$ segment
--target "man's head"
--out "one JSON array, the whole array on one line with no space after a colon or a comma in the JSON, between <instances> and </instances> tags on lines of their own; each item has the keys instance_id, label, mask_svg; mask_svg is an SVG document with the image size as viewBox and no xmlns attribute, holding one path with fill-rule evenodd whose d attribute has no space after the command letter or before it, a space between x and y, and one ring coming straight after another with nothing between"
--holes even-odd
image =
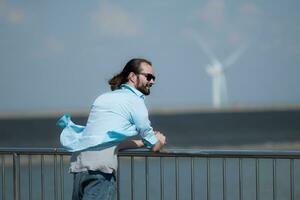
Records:
<instances>
[{"instance_id":1,"label":"man's head","mask_svg":"<svg viewBox=\"0 0 300 200\"><path fill-rule=\"evenodd\" d=\"M109 81L112 90L119 89L120 85L125 83L137 89L145 95L149 95L150 93L150 88L155 82L155 78L151 62L145 59L141 59L137 58L131 60L126 64L121 73L118 74L111 79Z\"/></svg>"}]
</instances>

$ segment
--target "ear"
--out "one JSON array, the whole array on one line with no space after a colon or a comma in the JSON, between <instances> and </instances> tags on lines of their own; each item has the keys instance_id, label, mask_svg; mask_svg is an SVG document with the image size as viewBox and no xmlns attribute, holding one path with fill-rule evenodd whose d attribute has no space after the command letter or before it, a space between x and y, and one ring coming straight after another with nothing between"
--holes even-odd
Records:
<instances>
[{"instance_id":1,"label":"ear","mask_svg":"<svg viewBox=\"0 0 300 200\"><path fill-rule=\"evenodd\" d=\"M134 72L130 72L130 74L128 76L128 80L133 83L136 83L137 76L136 75Z\"/></svg>"}]
</instances>

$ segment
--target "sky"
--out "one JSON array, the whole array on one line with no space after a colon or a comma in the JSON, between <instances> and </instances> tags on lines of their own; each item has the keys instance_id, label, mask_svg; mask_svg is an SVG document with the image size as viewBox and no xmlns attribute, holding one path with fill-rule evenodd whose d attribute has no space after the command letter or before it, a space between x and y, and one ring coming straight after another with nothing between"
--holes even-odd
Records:
<instances>
[{"instance_id":1,"label":"sky","mask_svg":"<svg viewBox=\"0 0 300 200\"><path fill-rule=\"evenodd\" d=\"M205 69L211 62L211 58L205 52L199 42L199 38L213 54L223 63L235 52L242 48L244 49L236 61L227 68L225 75L227 81L228 101L225 106L234 108L274 106L300 106L300 66L300 11L300 0L272 1L252 0L211 0L177 1L171 0L135 1L107 1L103 0L75 1L71 0L33 1L0 0L0 113L29 112L76 112L87 111L97 96L110 90L107 82L114 74L118 73L130 58L140 57L148 59L152 62L157 79L150 96L146 98L146 103L150 109L155 110L187 108L212 108L212 79Z\"/></svg>"}]
</instances>

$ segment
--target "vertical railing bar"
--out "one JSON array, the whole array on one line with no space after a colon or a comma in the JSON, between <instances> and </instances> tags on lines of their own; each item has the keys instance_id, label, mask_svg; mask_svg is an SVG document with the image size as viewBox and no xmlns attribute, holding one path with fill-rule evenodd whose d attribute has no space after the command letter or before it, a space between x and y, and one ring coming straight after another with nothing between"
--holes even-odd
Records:
<instances>
[{"instance_id":1,"label":"vertical railing bar","mask_svg":"<svg viewBox=\"0 0 300 200\"><path fill-rule=\"evenodd\" d=\"M239 160L239 200L242 200L242 196L244 195L242 195L243 187L242 183L243 183L242 168L242 159L241 158L237 159Z\"/></svg>"},{"instance_id":2,"label":"vertical railing bar","mask_svg":"<svg viewBox=\"0 0 300 200\"><path fill-rule=\"evenodd\" d=\"M290 159L290 177L291 191L291 200L294 200L294 160L292 159Z\"/></svg>"},{"instance_id":3,"label":"vertical railing bar","mask_svg":"<svg viewBox=\"0 0 300 200\"><path fill-rule=\"evenodd\" d=\"M13 156L13 177L14 181L13 185L14 185L13 189L14 193L14 200L19 200L20 194L20 159L18 154L16 153L14 153Z\"/></svg>"},{"instance_id":4,"label":"vertical railing bar","mask_svg":"<svg viewBox=\"0 0 300 200\"><path fill-rule=\"evenodd\" d=\"M260 193L259 186L259 159L254 160L256 161L256 200L259 200L259 191Z\"/></svg>"},{"instance_id":5,"label":"vertical railing bar","mask_svg":"<svg viewBox=\"0 0 300 200\"><path fill-rule=\"evenodd\" d=\"M223 185L222 190L223 188L223 200L226 200L226 183L225 185L226 179L226 159L224 158L222 158L222 164L223 170L222 168L223 172L222 177Z\"/></svg>"},{"instance_id":6,"label":"vertical railing bar","mask_svg":"<svg viewBox=\"0 0 300 200\"><path fill-rule=\"evenodd\" d=\"M163 160L162 162L163 158L161 156L160 159L160 194L161 194L160 196L161 200L165 199L164 198L164 173L163 168L164 170L163 165Z\"/></svg>"},{"instance_id":7,"label":"vertical railing bar","mask_svg":"<svg viewBox=\"0 0 300 200\"><path fill-rule=\"evenodd\" d=\"M132 155L130 158L131 169L131 173L130 171L131 175L131 199L134 199L134 191L135 193L134 188L134 159L133 161L134 157Z\"/></svg>"},{"instance_id":8,"label":"vertical railing bar","mask_svg":"<svg viewBox=\"0 0 300 200\"><path fill-rule=\"evenodd\" d=\"M146 176L146 200L150 199L149 198L149 197L148 194L149 196L148 191L148 183L149 179L148 175L149 177L148 170L148 158L146 155L145 160L145 166L146 174L145 172Z\"/></svg>"},{"instance_id":9,"label":"vertical railing bar","mask_svg":"<svg viewBox=\"0 0 300 200\"><path fill-rule=\"evenodd\" d=\"M28 163L29 167L28 175L29 177L28 176L29 184L29 200L33 199L32 198L32 155L29 155L28 158Z\"/></svg>"},{"instance_id":10,"label":"vertical railing bar","mask_svg":"<svg viewBox=\"0 0 300 200\"><path fill-rule=\"evenodd\" d=\"M57 156L56 153L53 157L54 161L53 165L54 164L53 168L54 166L54 181L53 179L54 183L53 187L54 191L54 199L57 200L57 189L58 185L57 180Z\"/></svg>"},{"instance_id":11,"label":"vertical railing bar","mask_svg":"<svg viewBox=\"0 0 300 200\"><path fill-rule=\"evenodd\" d=\"M210 200L210 158L207 158L207 200Z\"/></svg>"},{"instance_id":12,"label":"vertical railing bar","mask_svg":"<svg viewBox=\"0 0 300 200\"><path fill-rule=\"evenodd\" d=\"M195 196L194 191L194 159L195 158L191 157L191 200L194 200Z\"/></svg>"},{"instance_id":13,"label":"vertical railing bar","mask_svg":"<svg viewBox=\"0 0 300 200\"><path fill-rule=\"evenodd\" d=\"M2 163L2 171L1 169L2 173L2 200L5 200L6 195L5 188L5 184L6 186L5 181L5 155L2 155L2 159L1 157Z\"/></svg>"},{"instance_id":14,"label":"vertical railing bar","mask_svg":"<svg viewBox=\"0 0 300 200\"><path fill-rule=\"evenodd\" d=\"M178 163L178 159L179 158L175 157L175 171L176 175L175 173L176 181L176 200L180 199L179 198L179 174Z\"/></svg>"},{"instance_id":15,"label":"vertical railing bar","mask_svg":"<svg viewBox=\"0 0 300 200\"><path fill-rule=\"evenodd\" d=\"M117 200L120 200L120 182L119 184L120 180L120 170L117 170L117 181L116 179L117 183ZM117 157L118 163L120 163L120 156ZM122 166L118 166L119 168Z\"/></svg>"},{"instance_id":16,"label":"vertical railing bar","mask_svg":"<svg viewBox=\"0 0 300 200\"><path fill-rule=\"evenodd\" d=\"M64 160L63 157L64 159L63 155L60 155L60 178L61 188L60 192L61 196L61 200L65 199L64 198L64 194L63 196L64 192L64 179L63 164Z\"/></svg>"},{"instance_id":17,"label":"vertical railing bar","mask_svg":"<svg viewBox=\"0 0 300 200\"><path fill-rule=\"evenodd\" d=\"M44 155L41 155L41 164L40 162L41 170L41 200L44 200Z\"/></svg>"},{"instance_id":18,"label":"vertical railing bar","mask_svg":"<svg viewBox=\"0 0 300 200\"><path fill-rule=\"evenodd\" d=\"M273 161L273 167L272 165L273 171L273 199L276 200L277 199L277 195L276 190L277 180L276 175L277 177L276 172L276 159L272 159Z\"/></svg>"}]
</instances>

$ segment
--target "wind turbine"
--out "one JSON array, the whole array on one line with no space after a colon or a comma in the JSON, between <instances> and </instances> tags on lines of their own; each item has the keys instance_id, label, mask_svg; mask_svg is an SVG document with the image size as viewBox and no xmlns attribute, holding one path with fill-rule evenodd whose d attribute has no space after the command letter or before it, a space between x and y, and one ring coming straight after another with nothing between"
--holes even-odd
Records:
<instances>
[{"instance_id":1,"label":"wind turbine","mask_svg":"<svg viewBox=\"0 0 300 200\"><path fill-rule=\"evenodd\" d=\"M235 63L244 51L246 46L244 45L239 48L234 52L225 60L223 65L219 60L218 60L214 53L210 50L206 44L199 35L197 35L193 33L193 35L192 35L200 46L202 50L209 58L211 62L210 64L206 66L206 70L207 74L211 77L212 81L212 99L213 107L215 108L219 108L223 105L228 103L228 97L227 84L226 77L224 72Z\"/></svg>"}]
</instances>

